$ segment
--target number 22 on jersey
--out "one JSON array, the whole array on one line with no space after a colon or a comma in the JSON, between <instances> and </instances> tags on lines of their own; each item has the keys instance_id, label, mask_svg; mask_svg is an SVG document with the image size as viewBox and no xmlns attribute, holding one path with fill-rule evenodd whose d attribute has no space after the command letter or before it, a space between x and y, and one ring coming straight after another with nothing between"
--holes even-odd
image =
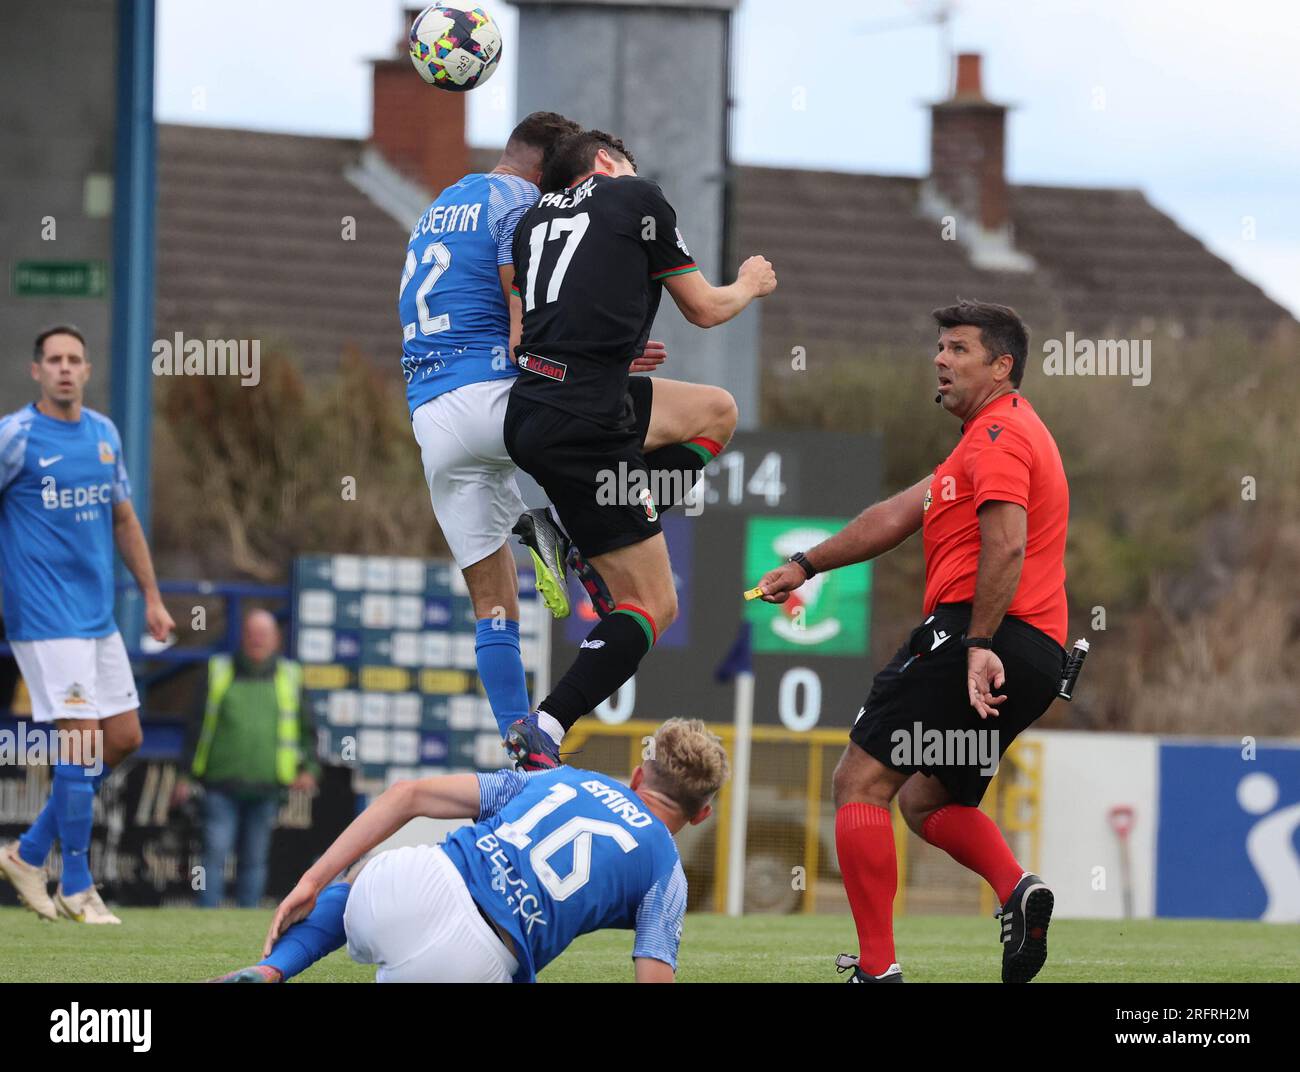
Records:
<instances>
[{"instance_id":1,"label":"number 22 on jersey","mask_svg":"<svg viewBox=\"0 0 1300 1072\"><path fill-rule=\"evenodd\" d=\"M451 266L451 252L443 242L434 242L426 247L419 263L431 267L416 292L416 299L420 332L425 335L437 334L451 328L449 314L432 315L428 306L428 297L439 279ZM416 273L417 265L415 253L411 249L407 254L399 290L399 298ZM415 325L405 325L408 339L412 335Z\"/></svg>"}]
</instances>

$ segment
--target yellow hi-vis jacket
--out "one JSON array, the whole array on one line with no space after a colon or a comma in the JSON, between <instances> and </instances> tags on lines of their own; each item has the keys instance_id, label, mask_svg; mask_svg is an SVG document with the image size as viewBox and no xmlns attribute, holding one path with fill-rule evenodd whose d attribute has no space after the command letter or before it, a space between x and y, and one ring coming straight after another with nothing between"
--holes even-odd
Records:
<instances>
[{"instance_id":1,"label":"yellow hi-vis jacket","mask_svg":"<svg viewBox=\"0 0 1300 1072\"><path fill-rule=\"evenodd\" d=\"M283 785L291 784L297 775L301 759L299 714L302 671L300 664L280 657L277 662L273 680L278 710L276 742L275 769L277 781ZM201 779L206 772L209 754L216 731L221 704L235 679L235 662L230 655L215 655L208 662L208 689L204 716L192 766L193 776Z\"/></svg>"}]
</instances>

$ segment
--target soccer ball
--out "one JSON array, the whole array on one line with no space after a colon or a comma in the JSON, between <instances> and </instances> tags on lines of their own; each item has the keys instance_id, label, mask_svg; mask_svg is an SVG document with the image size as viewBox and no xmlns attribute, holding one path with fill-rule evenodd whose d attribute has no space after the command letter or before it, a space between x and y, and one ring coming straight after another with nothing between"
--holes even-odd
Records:
<instances>
[{"instance_id":1,"label":"soccer ball","mask_svg":"<svg viewBox=\"0 0 1300 1072\"><path fill-rule=\"evenodd\" d=\"M411 59L420 76L431 85L454 92L465 92L487 81L497 69L502 54L502 38L497 24L481 6L469 7L443 1L428 6L415 20L410 30L409 47Z\"/></svg>"}]
</instances>

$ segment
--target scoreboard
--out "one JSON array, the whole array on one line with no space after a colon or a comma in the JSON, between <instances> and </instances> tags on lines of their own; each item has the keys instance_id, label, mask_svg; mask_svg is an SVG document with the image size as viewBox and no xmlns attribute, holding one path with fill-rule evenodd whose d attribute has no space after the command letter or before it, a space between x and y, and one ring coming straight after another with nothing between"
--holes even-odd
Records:
<instances>
[{"instance_id":1,"label":"scoreboard","mask_svg":"<svg viewBox=\"0 0 1300 1072\"><path fill-rule=\"evenodd\" d=\"M801 587L797 599L782 605L743 601L743 592L796 551L809 548L837 530L880 497L881 443L879 437L811 431L738 432L724 452L706 468L690 499L661 517L678 590L679 615L640 666L637 674L594 713L605 722L691 716L724 723L732 718L732 690L715 682L714 669L732 645L742 620L752 622L755 682L755 721L799 730L851 724L870 684L872 563L863 563L816 576ZM572 582L573 617L555 625L551 670L553 681L568 667L595 618L585 594Z\"/></svg>"},{"instance_id":2,"label":"scoreboard","mask_svg":"<svg viewBox=\"0 0 1300 1072\"><path fill-rule=\"evenodd\" d=\"M303 665L305 699L311 706L321 743L321 757L353 768L356 792L375 793L398 779L503 766L506 759L500 735L475 671L475 614L460 571L447 561L382 556L310 555L296 558L293 577L294 629L291 650ZM541 627L539 612L552 619L536 597L532 567L520 571L521 645L530 695L547 684L537 674L547 666L549 630Z\"/></svg>"}]
</instances>

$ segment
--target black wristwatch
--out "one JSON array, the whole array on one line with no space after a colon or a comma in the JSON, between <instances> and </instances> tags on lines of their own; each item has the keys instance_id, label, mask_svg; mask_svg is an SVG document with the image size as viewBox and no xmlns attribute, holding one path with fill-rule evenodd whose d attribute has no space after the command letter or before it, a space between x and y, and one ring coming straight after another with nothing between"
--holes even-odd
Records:
<instances>
[{"instance_id":1,"label":"black wristwatch","mask_svg":"<svg viewBox=\"0 0 1300 1072\"><path fill-rule=\"evenodd\" d=\"M976 648L993 649L993 637L976 637L964 636L962 640L962 646L967 649Z\"/></svg>"},{"instance_id":2,"label":"black wristwatch","mask_svg":"<svg viewBox=\"0 0 1300 1072\"><path fill-rule=\"evenodd\" d=\"M806 579L810 579L816 575L818 571L813 567L803 552L796 552L789 557L788 561L796 563L802 567L806 575Z\"/></svg>"}]
</instances>

